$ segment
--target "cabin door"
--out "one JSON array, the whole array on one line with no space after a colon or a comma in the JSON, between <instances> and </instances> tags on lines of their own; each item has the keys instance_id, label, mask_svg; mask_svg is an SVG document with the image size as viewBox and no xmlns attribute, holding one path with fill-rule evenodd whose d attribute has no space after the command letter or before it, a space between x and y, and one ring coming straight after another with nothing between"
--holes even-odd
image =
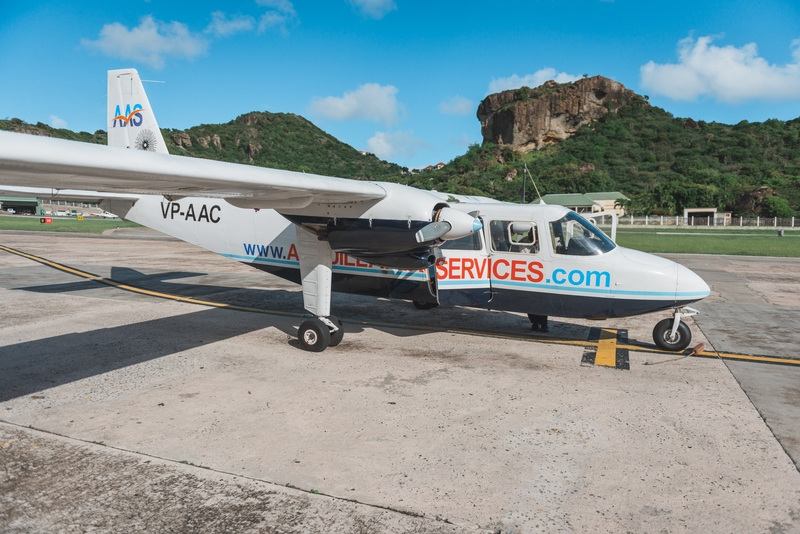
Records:
<instances>
[{"instance_id":1,"label":"cabin door","mask_svg":"<svg viewBox=\"0 0 800 534\"><path fill-rule=\"evenodd\" d=\"M491 307L495 309L544 315L558 314L560 310L560 299L546 290L545 273L549 271L551 261L549 256L543 248L546 238L542 228L533 221L509 220L490 220L488 224L488 249L490 253L490 279L493 296Z\"/></svg>"},{"instance_id":2,"label":"cabin door","mask_svg":"<svg viewBox=\"0 0 800 534\"><path fill-rule=\"evenodd\" d=\"M446 241L440 248L443 257L436 262L436 281L439 304L443 306L466 306L485 307L492 299L490 280L490 263L482 237L482 232L477 232L461 239Z\"/></svg>"}]
</instances>

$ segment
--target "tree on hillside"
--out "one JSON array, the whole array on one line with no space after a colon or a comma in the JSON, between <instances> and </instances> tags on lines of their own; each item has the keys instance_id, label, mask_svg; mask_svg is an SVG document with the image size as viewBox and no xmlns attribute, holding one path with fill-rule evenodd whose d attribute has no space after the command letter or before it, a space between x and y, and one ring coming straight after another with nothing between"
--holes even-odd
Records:
<instances>
[{"instance_id":1,"label":"tree on hillside","mask_svg":"<svg viewBox=\"0 0 800 534\"><path fill-rule=\"evenodd\" d=\"M785 199L777 196L770 196L764 198L762 202L762 210L765 216L769 217L786 218L794 217L795 213L790 206L789 202Z\"/></svg>"}]
</instances>

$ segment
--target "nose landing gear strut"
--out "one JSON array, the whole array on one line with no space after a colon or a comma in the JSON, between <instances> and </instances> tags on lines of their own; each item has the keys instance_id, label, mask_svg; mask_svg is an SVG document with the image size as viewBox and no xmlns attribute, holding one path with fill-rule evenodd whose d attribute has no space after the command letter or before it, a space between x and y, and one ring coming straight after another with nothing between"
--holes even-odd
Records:
<instances>
[{"instance_id":1,"label":"nose landing gear strut","mask_svg":"<svg viewBox=\"0 0 800 534\"><path fill-rule=\"evenodd\" d=\"M696 309L687 306L680 308L675 308L673 319L665 319L657 323L653 331L653 339L656 345L663 350L670 351L682 351L690 344L692 336L691 331L687 325L680 318L695 316L699 313Z\"/></svg>"}]
</instances>

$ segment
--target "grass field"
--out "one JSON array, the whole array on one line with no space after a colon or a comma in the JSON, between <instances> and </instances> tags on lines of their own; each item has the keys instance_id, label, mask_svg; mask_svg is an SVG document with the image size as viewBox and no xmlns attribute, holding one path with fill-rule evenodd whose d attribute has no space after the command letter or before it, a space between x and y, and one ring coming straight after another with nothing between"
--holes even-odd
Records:
<instances>
[{"instance_id":1,"label":"grass field","mask_svg":"<svg viewBox=\"0 0 800 534\"><path fill-rule=\"evenodd\" d=\"M100 234L106 230L119 228L134 227L140 227L138 224L117 219L87 219L80 221L73 217L67 218L53 218L53 224L42 224L38 217L32 217L12 215L8 216L0 216L0 230L46 231L53 232L83 233Z\"/></svg>"},{"instance_id":2,"label":"grass field","mask_svg":"<svg viewBox=\"0 0 800 534\"><path fill-rule=\"evenodd\" d=\"M790 257L800 257L800 229L785 229L785 237L779 237L776 228L724 228L714 227L701 229L653 227L627 227L619 226L617 232L617 243L622 246L652 253L685 253Z\"/></svg>"},{"instance_id":3,"label":"grass field","mask_svg":"<svg viewBox=\"0 0 800 534\"><path fill-rule=\"evenodd\" d=\"M779 237L775 228L735 227L722 228L718 227L692 228L680 227L638 226L628 227L620 225L617 232L617 243L622 246L652 253L687 253L789 257L800 257L800 229L785 229L785 237ZM53 218L53 224L41 224L38 217L0 216L0 230L48 231L99 234L108 229L135 227L140 225L120 220L96 219L78 220L74 218ZM610 228L603 229L610 234Z\"/></svg>"}]
</instances>

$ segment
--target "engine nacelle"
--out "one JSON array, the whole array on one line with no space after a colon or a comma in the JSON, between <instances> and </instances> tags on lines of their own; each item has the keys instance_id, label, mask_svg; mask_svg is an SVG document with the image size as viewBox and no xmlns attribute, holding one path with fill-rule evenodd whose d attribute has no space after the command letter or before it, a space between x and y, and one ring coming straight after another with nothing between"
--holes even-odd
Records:
<instances>
[{"instance_id":1,"label":"engine nacelle","mask_svg":"<svg viewBox=\"0 0 800 534\"><path fill-rule=\"evenodd\" d=\"M482 229L482 224L480 220L466 213L449 207L446 207L439 210L435 221L443 221L451 224L451 229L440 237L446 240L458 239L472 234Z\"/></svg>"},{"instance_id":2,"label":"engine nacelle","mask_svg":"<svg viewBox=\"0 0 800 534\"><path fill-rule=\"evenodd\" d=\"M439 240L445 240L458 239L467 236L482 229L482 224L480 220L468 214L452 208L447 207L443 207L436 212L433 222L420 229L415 235L417 243L433 242Z\"/></svg>"}]
</instances>

